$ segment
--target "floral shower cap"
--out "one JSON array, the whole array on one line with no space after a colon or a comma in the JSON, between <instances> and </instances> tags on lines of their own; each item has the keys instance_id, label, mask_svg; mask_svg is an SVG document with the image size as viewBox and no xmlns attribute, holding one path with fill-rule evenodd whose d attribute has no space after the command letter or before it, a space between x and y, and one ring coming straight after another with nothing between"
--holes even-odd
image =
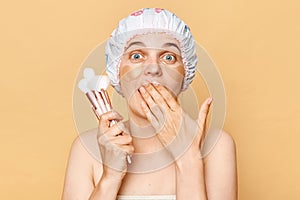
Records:
<instances>
[{"instance_id":1,"label":"floral shower cap","mask_svg":"<svg viewBox=\"0 0 300 200\"><path fill-rule=\"evenodd\" d=\"M120 21L117 28L113 31L106 45L106 71L112 85L118 93L122 94L120 86L120 76L119 74L121 57L124 52L124 49L128 41L135 36L141 34L163 32L171 35L179 41L182 59L185 71L184 78L181 91L185 91L194 78L198 59L196 53L196 46L189 27L179 18L175 14L160 8L144 8L132 13L127 17Z\"/></svg>"}]
</instances>

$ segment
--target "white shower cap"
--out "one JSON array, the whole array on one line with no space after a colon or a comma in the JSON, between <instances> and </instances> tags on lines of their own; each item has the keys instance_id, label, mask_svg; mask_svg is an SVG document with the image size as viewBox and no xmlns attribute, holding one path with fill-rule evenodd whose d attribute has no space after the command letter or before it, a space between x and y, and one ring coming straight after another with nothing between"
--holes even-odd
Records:
<instances>
[{"instance_id":1,"label":"white shower cap","mask_svg":"<svg viewBox=\"0 0 300 200\"><path fill-rule=\"evenodd\" d=\"M112 85L118 93L122 94L120 86L120 78L119 71L121 58L125 47L128 41L136 35L157 32L163 32L171 35L179 41L182 59L184 65L185 71L182 87L182 91L186 89L192 81L195 75L197 62L196 47L193 37L188 26L179 18L175 14L160 8L143 8L143 9L136 11L120 21L117 28L113 31L106 45L106 72L110 79Z\"/></svg>"}]
</instances>

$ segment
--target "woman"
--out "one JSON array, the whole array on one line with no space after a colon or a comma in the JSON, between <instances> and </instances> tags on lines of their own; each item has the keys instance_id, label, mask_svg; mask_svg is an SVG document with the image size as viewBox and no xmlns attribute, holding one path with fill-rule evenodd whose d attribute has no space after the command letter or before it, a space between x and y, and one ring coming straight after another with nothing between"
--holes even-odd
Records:
<instances>
[{"instance_id":1,"label":"woman","mask_svg":"<svg viewBox=\"0 0 300 200\"><path fill-rule=\"evenodd\" d=\"M107 58L107 73L115 89L127 100L129 113L129 121L123 122L121 116L115 110L101 115L98 129L84 133L80 137L87 141L94 140L96 135L102 163L98 162L83 146L79 137L73 143L67 170L63 195L63 199L106 199L173 199L184 200L188 199L231 200L237 199L237 188L235 144L231 136L223 130L212 151L206 157L202 156L200 150L205 134L205 123L212 99L208 98L201 106L197 121L190 118L182 109L177 101L177 97L181 91L185 90L193 79L197 60L194 41L189 29L185 23L172 13L163 9L152 9L146 8L133 13L128 17L120 21L119 25L112 34L106 48ZM117 120L118 124L110 125L112 120ZM127 156L131 156L131 165L128 160Z\"/></svg>"}]
</instances>

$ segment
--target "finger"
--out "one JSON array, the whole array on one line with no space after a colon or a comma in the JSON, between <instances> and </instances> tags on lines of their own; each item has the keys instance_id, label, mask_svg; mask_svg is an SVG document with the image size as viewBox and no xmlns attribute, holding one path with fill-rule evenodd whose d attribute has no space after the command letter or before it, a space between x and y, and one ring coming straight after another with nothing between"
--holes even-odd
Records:
<instances>
[{"instance_id":1,"label":"finger","mask_svg":"<svg viewBox=\"0 0 300 200\"><path fill-rule=\"evenodd\" d=\"M157 124L155 126L157 127L155 127L157 131L161 129L165 123L166 121L166 112L164 112L164 109L159 106L161 105L157 105L156 103L156 105L150 108L151 113L153 113L153 114L156 119Z\"/></svg>"},{"instance_id":2,"label":"finger","mask_svg":"<svg viewBox=\"0 0 300 200\"><path fill-rule=\"evenodd\" d=\"M155 128L159 127L159 122L158 122L156 117L153 114L145 102L145 101L142 100L141 102L141 106L148 120Z\"/></svg>"},{"instance_id":3,"label":"finger","mask_svg":"<svg viewBox=\"0 0 300 200\"><path fill-rule=\"evenodd\" d=\"M112 120L122 120L123 118L120 114L114 111L110 111L106 113L105 113L100 116L99 123L99 127L100 133L105 133L109 128L111 119Z\"/></svg>"},{"instance_id":4,"label":"finger","mask_svg":"<svg viewBox=\"0 0 300 200\"><path fill-rule=\"evenodd\" d=\"M201 106L198 117L198 125L202 128L206 127L205 126L207 117L209 110L212 100L212 98L207 98Z\"/></svg>"},{"instance_id":5,"label":"finger","mask_svg":"<svg viewBox=\"0 0 300 200\"><path fill-rule=\"evenodd\" d=\"M115 144L122 145L128 145L132 143L132 137L129 135L119 135L121 136L117 136L110 139L111 142Z\"/></svg>"},{"instance_id":6,"label":"finger","mask_svg":"<svg viewBox=\"0 0 300 200\"><path fill-rule=\"evenodd\" d=\"M163 86L161 84L157 84L156 88L157 90L161 95L167 104L170 109L174 111L180 108L180 107L177 101L171 93Z\"/></svg>"},{"instance_id":7,"label":"finger","mask_svg":"<svg viewBox=\"0 0 300 200\"><path fill-rule=\"evenodd\" d=\"M156 105L156 104L150 95L147 91L142 85L139 89L139 92L144 100L148 106L150 108Z\"/></svg>"},{"instance_id":8,"label":"finger","mask_svg":"<svg viewBox=\"0 0 300 200\"><path fill-rule=\"evenodd\" d=\"M125 125L124 122L119 122L115 125L118 126L119 129L123 131L121 132L125 134L122 135L126 134L130 135L130 133L128 129Z\"/></svg>"},{"instance_id":9,"label":"finger","mask_svg":"<svg viewBox=\"0 0 300 200\"><path fill-rule=\"evenodd\" d=\"M109 138L112 138L122 134L123 132L123 130L119 128L120 127L116 124L114 125L108 129L107 130L106 132L103 133Z\"/></svg>"},{"instance_id":10,"label":"finger","mask_svg":"<svg viewBox=\"0 0 300 200\"><path fill-rule=\"evenodd\" d=\"M166 102L162 96L156 89L152 84L147 84L149 85L145 86L146 91L148 92L156 104L158 104L165 109L169 109L169 107Z\"/></svg>"},{"instance_id":11,"label":"finger","mask_svg":"<svg viewBox=\"0 0 300 200\"><path fill-rule=\"evenodd\" d=\"M162 109L165 110L170 108L165 104L165 108L162 107L161 103L155 103L149 92L142 86L140 89L141 93L142 96L145 101L144 102L146 103L146 107L144 103L142 103L142 106L147 117L155 128L159 129L160 125L160 122L162 122L165 120L162 120L164 115ZM151 87L155 90L153 87L153 86ZM163 98L162 101L164 101Z\"/></svg>"},{"instance_id":12,"label":"finger","mask_svg":"<svg viewBox=\"0 0 300 200\"><path fill-rule=\"evenodd\" d=\"M132 155L134 153L134 149L133 145L118 145L118 146L121 150L126 152L127 154Z\"/></svg>"}]
</instances>

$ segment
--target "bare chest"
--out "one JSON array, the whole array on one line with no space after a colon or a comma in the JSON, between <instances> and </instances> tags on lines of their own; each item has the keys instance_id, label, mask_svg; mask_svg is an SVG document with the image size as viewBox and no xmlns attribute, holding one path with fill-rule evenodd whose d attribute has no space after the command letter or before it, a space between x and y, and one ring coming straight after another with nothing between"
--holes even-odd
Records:
<instances>
[{"instance_id":1,"label":"bare chest","mask_svg":"<svg viewBox=\"0 0 300 200\"><path fill-rule=\"evenodd\" d=\"M175 168L174 164L164 168L153 172L136 174L132 173L127 173L123 180L118 193L120 195L163 195L169 194L170 195L175 194L176 190L176 183ZM98 183L102 175L102 170L99 170L101 164L97 163L94 169L94 183Z\"/></svg>"},{"instance_id":2,"label":"bare chest","mask_svg":"<svg viewBox=\"0 0 300 200\"><path fill-rule=\"evenodd\" d=\"M128 173L124 178L121 186L119 192L119 194L124 195L150 195L157 194L155 195L175 194L176 179L175 174L175 169L173 165L170 166L155 172L139 174L132 174Z\"/></svg>"}]
</instances>

